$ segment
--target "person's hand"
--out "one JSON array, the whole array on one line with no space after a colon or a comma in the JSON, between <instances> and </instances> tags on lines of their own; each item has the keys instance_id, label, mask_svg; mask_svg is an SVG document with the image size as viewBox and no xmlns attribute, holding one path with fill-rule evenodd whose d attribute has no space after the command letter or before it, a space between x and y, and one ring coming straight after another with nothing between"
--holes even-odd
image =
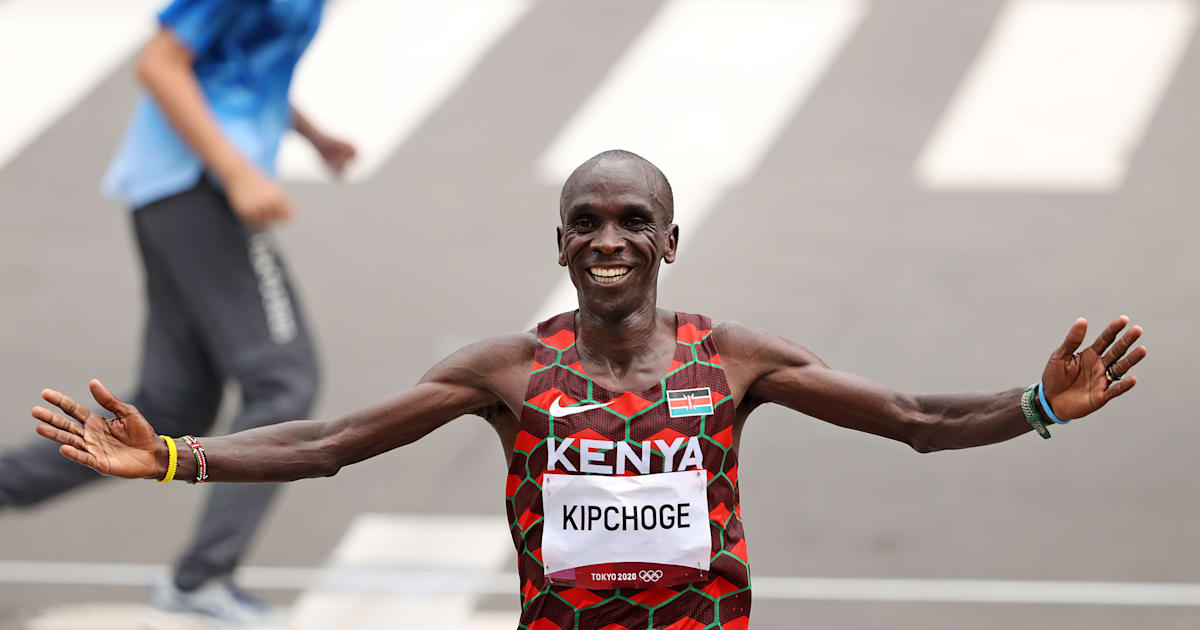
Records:
<instances>
[{"instance_id":1,"label":"person's hand","mask_svg":"<svg viewBox=\"0 0 1200 630\"><path fill-rule=\"evenodd\" d=\"M1087 321L1080 317L1071 327L1062 345L1052 353L1042 375L1042 387L1054 415L1063 420L1081 418L1102 407L1109 401L1133 388L1137 382L1137 376L1126 377L1129 371L1148 354L1143 345L1125 354L1142 333L1141 326L1134 326L1114 345L1117 336L1129 322L1129 318L1123 315L1111 322L1090 346L1079 353L1075 353L1086 337ZM1106 372L1110 366L1116 380L1112 382Z\"/></svg>"},{"instance_id":2,"label":"person's hand","mask_svg":"<svg viewBox=\"0 0 1200 630\"><path fill-rule=\"evenodd\" d=\"M167 450L165 442L157 436L152 427L134 406L118 400L96 379L89 384L92 395L101 406L114 414L116 418L107 418L91 412L60 392L50 389L42 390L42 399L60 408L70 418L36 405L32 410L33 417L40 421L36 428L38 434L61 444L59 450L62 455L106 475L128 478L162 478L165 474L166 457L159 455Z\"/></svg>"},{"instance_id":3,"label":"person's hand","mask_svg":"<svg viewBox=\"0 0 1200 630\"><path fill-rule=\"evenodd\" d=\"M289 219L293 216L294 211L292 203L280 185L272 180L255 167L246 166L225 180L225 189L228 200L236 215L248 226L255 229L263 228L272 223Z\"/></svg>"},{"instance_id":4,"label":"person's hand","mask_svg":"<svg viewBox=\"0 0 1200 630\"><path fill-rule=\"evenodd\" d=\"M320 155L325 163L335 175L339 177L343 175L347 164L357 156L357 150L350 142L322 134L317 134L310 140L314 148Z\"/></svg>"}]
</instances>

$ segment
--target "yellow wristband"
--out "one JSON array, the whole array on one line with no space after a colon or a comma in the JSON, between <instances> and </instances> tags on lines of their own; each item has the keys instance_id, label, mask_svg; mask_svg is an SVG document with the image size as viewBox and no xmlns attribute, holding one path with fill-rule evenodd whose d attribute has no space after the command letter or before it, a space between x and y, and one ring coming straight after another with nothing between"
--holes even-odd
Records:
<instances>
[{"instance_id":1,"label":"yellow wristband","mask_svg":"<svg viewBox=\"0 0 1200 630\"><path fill-rule=\"evenodd\" d=\"M173 439L165 435L158 436L167 442L169 453L169 459L167 471L163 479L158 480L159 483L167 483L173 480L177 469L178 457L177 448Z\"/></svg>"}]
</instances>

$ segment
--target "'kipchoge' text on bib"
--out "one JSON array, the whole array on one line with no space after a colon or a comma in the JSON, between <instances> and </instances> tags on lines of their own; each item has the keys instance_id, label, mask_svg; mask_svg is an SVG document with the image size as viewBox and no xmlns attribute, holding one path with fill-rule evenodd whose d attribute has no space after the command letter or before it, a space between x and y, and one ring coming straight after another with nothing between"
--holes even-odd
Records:
<instances>
[{"instance_id":1,"label":"'kipchoge' text on bib","mask_svg":"<svg viewBox=\"0 0 1200 630\"><path fill-rule=\"evenodd\" d=\"M546 510L542 549L545 575L553 582L559 581L588 588L639 587L665 586L691 582L705 578L710 565L711 540L709 531L706 484L707 476L703 469L638 476L545 475L543 485L543 503Z\"/></svg>"}]
</instances>

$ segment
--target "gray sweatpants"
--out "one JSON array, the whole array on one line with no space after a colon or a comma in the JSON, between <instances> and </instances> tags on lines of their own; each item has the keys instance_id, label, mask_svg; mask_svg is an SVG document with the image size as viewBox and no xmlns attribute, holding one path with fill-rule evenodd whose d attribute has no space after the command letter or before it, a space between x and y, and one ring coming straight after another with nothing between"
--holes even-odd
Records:
<instances>
[{"instance_id":1,"label":"gray sweatpants","mask_svg":"<svg viewBox=\"0 0 1200 630\"><path fill-rule=\"evenodd\" d=\"M233 214L222 193L203 181L194 188L143 207L131 214L145 271L148 306L137 391L129 398L162 435L204 435L213 425L227 378L237 382L243 402L232 426L237 431L308 416L319 384L314 348L278 252L266 233L248 230ZM176 565L175 582L183 589L193 588L210 579L228 576L239 562L279 486L273 484L214 484L191 543ZM0 507L32 505L101 477L90 470L60 456L54 443L40 438L0 456Z\"/></svg>"}]
</instances>

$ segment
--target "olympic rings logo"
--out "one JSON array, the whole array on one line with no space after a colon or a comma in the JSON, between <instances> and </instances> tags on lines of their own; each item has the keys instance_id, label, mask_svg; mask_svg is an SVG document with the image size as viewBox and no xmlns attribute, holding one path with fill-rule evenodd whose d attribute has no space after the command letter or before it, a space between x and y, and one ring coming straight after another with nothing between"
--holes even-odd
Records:
<instances>
[{"instance_id":1,"label":"olympic rings logo","mask_svg":"<svg viewBox=\"0 0 1200 630\"><path fill-rule=\"evenodd\" d=\"M663 577L663 570L640 570L639 576L642 581L652 583L657 581Z\"/></svg>"}]
</instances>

